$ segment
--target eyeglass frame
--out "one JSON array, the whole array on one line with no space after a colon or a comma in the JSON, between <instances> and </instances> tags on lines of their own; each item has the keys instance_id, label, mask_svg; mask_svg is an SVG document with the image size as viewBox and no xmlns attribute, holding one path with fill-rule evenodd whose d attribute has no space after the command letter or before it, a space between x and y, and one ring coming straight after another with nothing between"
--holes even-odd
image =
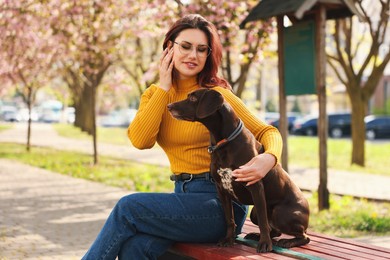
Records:
<instances>
[{"instance_id":1,"label":"eyeglass frame","mask_svg":"<svg viewBox=\"0 0 390 260\"><path fill-rule=\"evenodd\" d=\"M179 45L179 49L180 53L185 54L183 55L187 55L189 54L193 51L194 47L194 44L191 43L183 40L179 43L175 41L171 41L175 44ZM184 42L187 43L192 46L191 47L191 48L188 53L183 53L181 50L182 46L180 45ZM211 47L207 46L209 45L203 44L199 44L202 46L203 46L207 47L208 51L207 50L207 55L204 57L206 58L210 55L212 51ZM199 52L198 47L199 45L197 45L196 49L195 47L196 53L198 55L200 55L198 54L202 52ZM202 57L201 55L200 57Z\"/></svg>"}]
</instances>

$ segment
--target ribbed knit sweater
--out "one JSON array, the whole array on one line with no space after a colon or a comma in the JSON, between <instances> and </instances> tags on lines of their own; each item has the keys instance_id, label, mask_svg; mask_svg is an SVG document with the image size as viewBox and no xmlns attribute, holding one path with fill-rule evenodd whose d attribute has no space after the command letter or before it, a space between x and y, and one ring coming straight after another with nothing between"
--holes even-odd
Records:
<instances>
[{"instance_id":1,"label":"ribbed knit sweater","mask_svg":"<svg viewBox=\"0 0 390 260\"><path fill-rule=\"evenodd\" d=\"M134 119L128 129L128 136L135 148L142 149L148 149L153 147L156 142L163 148L170 162L171 171L176 174L185 172L195 174L209 171L211 158L206 148L210 145L210 135L206 127L202 124L198 122L191 122L174 119L167 109L167 104L185 99L188 93L199 88L196 81L196 77L191 79L180 80L167 92L153 84L142 95L138 111ZM214 87L214 89L221 93L225 99L232 107L244 124L264 146L265 152L274 155L278 162L280 159L283 144L280 134L277 129L261 121L247 109L243 102L233 93L229 90L221 87Z\"/></svg>"}]
</instances>

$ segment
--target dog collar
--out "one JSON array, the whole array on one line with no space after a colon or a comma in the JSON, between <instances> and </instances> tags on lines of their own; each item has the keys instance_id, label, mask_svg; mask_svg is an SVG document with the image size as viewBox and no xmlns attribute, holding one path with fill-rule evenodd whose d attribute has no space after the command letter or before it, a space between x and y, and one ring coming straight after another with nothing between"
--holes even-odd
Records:
<instances>
[{"instance_id":1,"label":"dog collar","mask_svg":"<svg viewBox=\"0 0 390 260\"><path fill-rule=\"evenodd\" d=\"M208 146L208 151L210 154L212 153L221 146L234 139L242 132L243 128L243 124L241 120L239 120L239 123L237 127L233 132L228 138L225 138L219 141L216 145L212 145Z\"/></svg>"}]
</instances>

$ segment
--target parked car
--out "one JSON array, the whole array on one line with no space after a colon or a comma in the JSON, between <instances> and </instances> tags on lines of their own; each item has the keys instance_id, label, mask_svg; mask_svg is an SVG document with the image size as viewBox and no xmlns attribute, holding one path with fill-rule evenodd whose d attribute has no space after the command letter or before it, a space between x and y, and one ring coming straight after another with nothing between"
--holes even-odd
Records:
<instances>
[{"instance_id":1,"label":"parked car","mask_svg":"<svg viewBox=\"0 0 390 260\"><path fill-rule=\"evenodd\" d=\"M0 118L2 121L11 122L17 122L19 121L18 116L18 110L16 107L12 106L5 105L7 106L2 106L0 112Z\"/></svg>"},{"instance_id":2,"label":"parked car","mask_svg":"<svg viewBox=\"0 0 390 260\"><path fill-rule=\"evenodd\" d=\"M317 134L317 116L313 116L309 115L310 116L305 116L296 120L295 121L293 125L292 132L293 134L298 135L302 135L313 136Z\"/></svg>"},{"instance_id":3,"label":"parked car","mask_svg":"<svg viewBox=\"0 0 390 260\"><path fill-rule=\"evenodd\" d=\"M137 112L137 110L133 108L126 108L124 109L116 110L111 112L107 115L106 116L102 116L99 121L99 124L104 127L128 127L131 122L134 118Z\"/></svg>"},{"instance_id":4,"label":"parked car","mask_svg":"<svg viewBox=\"0 0 390 260\"><path fill-rule=\"evenodd\" d=\"M366 133L366 138L370 140L373 140L377 138L390 138L390 116L375 116L371 115L365 117Z\"/></svg>"},{"instance_id":5,"label":"parked car","mask_svg":"<svg viewBox=\"0 0 390 260\"><path fill-rule=\"evenodd\" d=\"M335 113L328 115L328 132L329 136L335 138L339 138L343 136L349 136L351 133L351 113ZM296 120L292 129L292 133L298 135L303 135L312 136L317 135L318 131L317 120L318 122L318 116L308 116Z\"/></svg>"},{"instance_id":6,"label":"parked car","mask_svg":"<svg viewBox=\"0 0 390 260\"><path fill-rule=\"evenodd\" d=\"M293 127L295 120L297 120L299 117L300 116L295 114L293 115L289 115L287 116L288 124L288 132L292 132ZM279 129L279 120L280 122L279 118L273 120L270 120L268 123L274 126Z\"/></svg>"},{"instance_id":7,"label":"parked car","mask_svg":"<svg viewBox=\"0 0 390 260\"><path fill-rule=\"evenodd\" d=\"M63 106L62 102L61 102L57 100L48 100L44 102L37 108L37 109L39 113L39 121L46 123L56 123L60 122L62 113Z\"/></svg>"},{"instance_id":8,"label":"parked car","mask_svg":"<svg viewBox=\"0 0 390 260\"><path fill-rule=\"evenodd\" d=\"M274 121L278 119L280 115L279 112L266 112L262 115L260 115L260 118L265 122L269 124Z\"/></svg>"}]
</instances>

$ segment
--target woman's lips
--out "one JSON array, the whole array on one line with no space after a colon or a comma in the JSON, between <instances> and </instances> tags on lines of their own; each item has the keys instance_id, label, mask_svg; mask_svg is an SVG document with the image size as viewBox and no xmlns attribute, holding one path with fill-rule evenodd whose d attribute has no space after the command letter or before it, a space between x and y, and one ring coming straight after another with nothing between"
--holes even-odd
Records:
<instances>
[{"instance_id":1,"label":"woman's lips","mask_svg":"<svg viewBox=\"0 0 390 260\"><path fill-rule=\"evenodd\" d=\"M189 68L194 68L198 65L195 63L189 62L185 62L185 65Z\"/></svg>"}]
</instances>

